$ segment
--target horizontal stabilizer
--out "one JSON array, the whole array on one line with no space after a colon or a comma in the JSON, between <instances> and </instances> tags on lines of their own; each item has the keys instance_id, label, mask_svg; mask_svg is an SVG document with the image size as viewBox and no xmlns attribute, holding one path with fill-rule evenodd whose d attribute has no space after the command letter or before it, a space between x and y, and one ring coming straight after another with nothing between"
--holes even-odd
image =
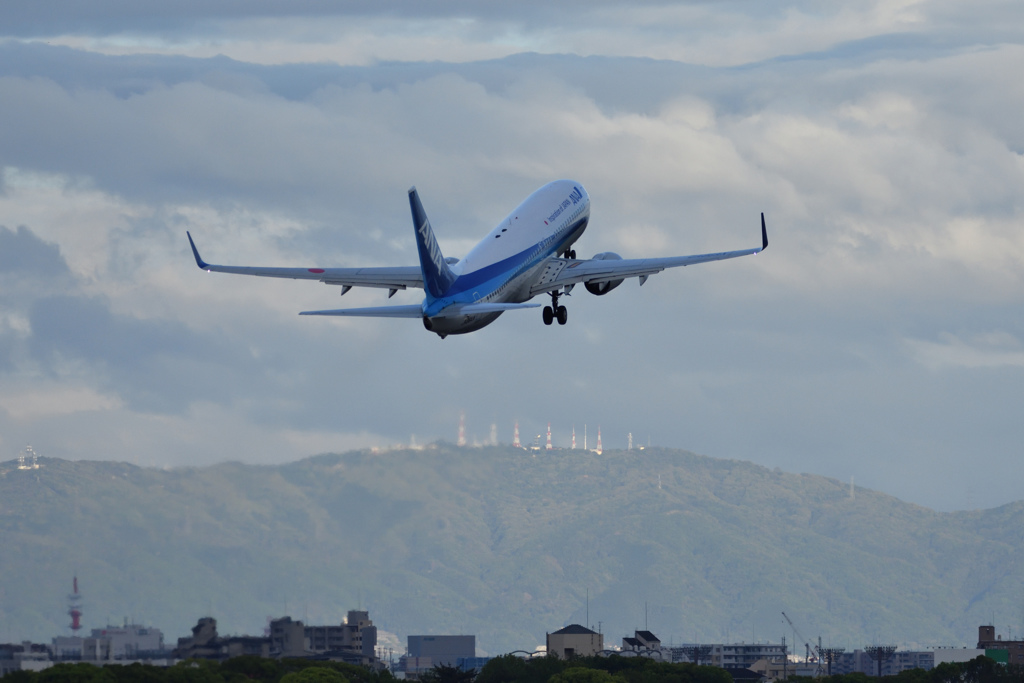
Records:
<instances>
[{"instance_id":1,"label":"horizontal stabilizer","mask_svg":"<svg viewBox=\"0 0 1024 683\"><path fill-rule=\"evenodd\" d=\"M299 312L299 315L338 316L373 317L402 318L420 318L423 314L422 307L418 305L398 305L392 306L326 310L308 311Z\"/></svg>"},{"instance_id":2,"label":"horizontal stabilizer","mask_svg":"<svg viewBox=\"0 0 1024 683\"><path fill-rule=\"evenodd\" d=\"M534 308L540 307L543 304L537 303L469 303L467 304L454 304L443 309L436 317L455 317L463 315L472 315L502 312L512 310Z\"/></svg>"}]
</instances>

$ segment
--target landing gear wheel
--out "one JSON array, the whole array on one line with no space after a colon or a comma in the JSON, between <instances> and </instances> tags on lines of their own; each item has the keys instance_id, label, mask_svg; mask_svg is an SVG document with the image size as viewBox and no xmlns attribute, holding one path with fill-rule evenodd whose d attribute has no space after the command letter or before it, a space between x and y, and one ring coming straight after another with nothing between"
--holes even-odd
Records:
<instances>
[{"instance_id":1,"label":"landing gear wheel","mask_svg":"<svg viewBox=\"0 0 1024 683\"><path fill-rule=\"evenodd\" d=\"M558 306L555 314L560 325L565 325L567 321L567 310L564 305L562 306Z\"/></svg>"},{"instance_id":2,"label":"landing gear wheel","mask_svg":"<svg viewBox=\"0 0 1024 683\"><path fill-rule=\"evenodd\" d=\"M543 310L543 320L545 325L551 325L553 321L554 317L554 313L551 306L545 306Z\"/></svg>"},{"instance_id":3,"label":"landing gear wheel","mask_svg":"<svg viewBox=\"0 0 1024 683\"><path fill-rule=\"evenodd\" d=\"M574 260L577 258L575 250L571 250L569 253L569 258Z\"/></svg>"}]
</instances>

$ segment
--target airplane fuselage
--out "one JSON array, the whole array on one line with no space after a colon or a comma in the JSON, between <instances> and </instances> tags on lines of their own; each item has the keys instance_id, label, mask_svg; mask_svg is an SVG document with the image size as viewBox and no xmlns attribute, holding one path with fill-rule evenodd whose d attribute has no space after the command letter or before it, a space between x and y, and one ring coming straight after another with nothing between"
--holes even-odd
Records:
<instances>
[{"instance_id":1,"label":"airplane fuselage","mask_svg":"<svg viewBox=\"0 0 1024 683\"><path fill-rule=\"evenodd\" d=\"M532 299L531 289L549 259L567 251L586 229L590 216L590 198L582 184L569 180L559 180L543 186L528 197L505 218L461 260L450 267L457 278L444 296L424 303L424 327L441 335L467 333L480 329L498 318L502 312L440 317L436 315L450 305L464 303L519 303Z\"/></svg>"}]
</instances>

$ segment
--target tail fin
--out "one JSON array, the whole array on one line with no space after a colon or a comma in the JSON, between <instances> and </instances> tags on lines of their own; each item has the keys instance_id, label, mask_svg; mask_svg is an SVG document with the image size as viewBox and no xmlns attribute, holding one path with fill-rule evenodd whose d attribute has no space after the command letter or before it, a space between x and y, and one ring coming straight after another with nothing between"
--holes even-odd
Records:
<instances>
[{"instance_id":1,"label":"tail fin","mask_svg":"<svg viewBox=\"0 0 1024 683\"><path fill-rule=\"evenodd\" d=\"M425 290L430 298L440 298L449 290L456 277L447 264L436 240L415 187L409 189L409 198L417 246Z\"/></svg>"}]
</instances>

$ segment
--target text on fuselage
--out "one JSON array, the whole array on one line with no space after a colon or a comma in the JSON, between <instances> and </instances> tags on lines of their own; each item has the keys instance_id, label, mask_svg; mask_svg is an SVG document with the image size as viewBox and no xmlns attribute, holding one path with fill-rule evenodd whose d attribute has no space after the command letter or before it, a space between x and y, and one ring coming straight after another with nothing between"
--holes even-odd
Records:
<instances>
[{"instance_id":1,"label":"text on fuselage","mask_svg":"<svg viewBox=\"0 0 1024 683\"><path fill-rule=\"evenodd\" d=\"M582 200L582 192L578 187L574 187L574 189L566 199L562 201L558 208L551 214L547 220L550 222L554 222L570 205L574 205Z\"/></svg>"}]
</instances>

